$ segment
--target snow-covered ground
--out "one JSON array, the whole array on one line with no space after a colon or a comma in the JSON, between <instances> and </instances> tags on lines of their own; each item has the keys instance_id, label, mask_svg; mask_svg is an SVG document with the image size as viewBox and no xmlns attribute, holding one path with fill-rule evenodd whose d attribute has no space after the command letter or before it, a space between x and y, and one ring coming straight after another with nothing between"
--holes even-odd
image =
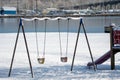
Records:
<instances>
[{"instance_id":1,"label":"snow-covered ground","mask_svg":"<svg viewBox=\"0 0 120 80\"><path fill-rule=\"evenodd\" d=\"M63 64L60 60L60 50L58 33L54 33L50 32L52 33L47 33L46 44L45 64L39 64L37 61L37 55L36 42L35 33L26 33L31 60L34 74L34 78L31 77L29 65L26 51L23 38L22 33L20 34L15 56L12 73L11 72L11 77L8 77L8 73L12 56L13 52L14 45L15 43L16 33L1 33L0 36L0 80L119 80L120 78L120 56L118 53L116 56L116 69L114 70L110 70L110 59L104 63L98 66L97 72L92 69L90 69L87 67L87 63L91 61L90 55L88 49L85 38L84 34L82 32L80 35L78 46L76 54L75 62L74 64L73 71L70 71L72 60L74 49L76 37L77 34L75 33L70 33L69 36L69 40L67 58L68 56L68 62L64 63ZM93 55L95 61L97 59L110 49L110 47L109 34L103 33L88 33L88 37ZM38 42L39 52L40 56L42 56L43 50L43 43L44 33L38 33ZM62 33L61 35L62 41L62 49L63 55L65 55L66 41L66 33Z\"/></svg>"}]
</instances>

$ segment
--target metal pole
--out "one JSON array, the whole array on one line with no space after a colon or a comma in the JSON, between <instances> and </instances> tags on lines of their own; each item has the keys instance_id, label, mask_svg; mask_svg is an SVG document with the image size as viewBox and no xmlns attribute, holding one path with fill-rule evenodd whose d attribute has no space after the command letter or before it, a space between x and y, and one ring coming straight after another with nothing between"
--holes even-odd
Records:
<instances>
[{"instance_id":1,"label":"metal pole","mask_svg":"<svg viewBox=\"0 0 120 80\"><path fill-rule=\"evenodd\" d=\"M84 32L86 39L89 50L92 61L94 63L93 57L92 54L89 43L86 32L82 19L81 18L78 31L77 36L75 47L74 52L72 63L71 67L71 71L72 71L74 63L75 56L77 47L79 37L81 26L83 27ZM95 63L94 65L94 70L96 70Z\"/></svg>"},{"instance_id":2,"label":"metal pole","mask_svg":"<svg viewBox=\"0 0 120 80\"><path fill-rule=\"evenodd\" d=\"M17 34L15 45L12 58L10 67L8 77L10 77L13 63L16 49L19 35L20 31L20 27L22 27L22 30L25 42L27 52L30 66L32 78L33 78L33 74L31 62L29 54L28 45L27 47L27 42L25 34L24 28L22 24L22 20L20 18L20 22Z\"/></svg>"},{"instance_id":3,"label":"metal pole","mask_svg":"<svg viewBox=\"0 0 120 80\"><path fill-rule=\"evenodd\" d=\"M12 58L10 67L8 77L10 77L12 68L13 63L15 54L16 49L18 40L20 29L21 26L19 26L16 39L15 45Z\"/></svg>"},{"instance_id":4,"label":"metal pole","mask_svg":"<svg viewBox=\"0 0 120 80\"><path fill-rule=\"evenodd\" d=\"M78 29L76 42L74 52L72 63L71 67L71 71L72 71L74 63L75 56L77 47L79 36L80 31L81 27L81 19L80 21L79 28Z\"/></svg>"},{"instance_id":5,"label":"metal pole","mask_svg":"<svg viewBox=\"0 0 120 80\"><path fill-rule=\"evenodd\" d=\"M88 39L85 28L83 22L80 24L82 24L84 33L86 38L87 43L90 54L92 61L92 62L94 66L94 70L96 71L96 67L93 59L92 53Z\"/></svg>"},{"instance_id":6,"label":"metal pole","mask_svg":"<svg viewBox=\"0 0 120 80\"><path fill-rule=\"evenodd\" d=\"M27 42L24 29L23 25L22 24L22 28L24 39L25 43L27 52L29 62L31 73L32 78L33 78L33 74L31 61L28 48Z\"/></svg>"}]
</instances>

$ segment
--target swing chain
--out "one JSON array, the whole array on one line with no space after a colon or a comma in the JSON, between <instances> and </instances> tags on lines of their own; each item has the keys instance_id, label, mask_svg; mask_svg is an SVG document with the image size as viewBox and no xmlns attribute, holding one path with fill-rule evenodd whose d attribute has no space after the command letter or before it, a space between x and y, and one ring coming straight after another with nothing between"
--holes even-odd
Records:
<instances>
[{"instance_id":1,"label":"swing chain","mask_svg":"<svg viewBox=\"0 0 120 80\"><path fill-rule=\"evenodd\" d=\"M37 25L37 19L33 20L35 21L35 26L36 38L36 44L37 52L37 56L39 56L39 49L37 48L39 48L38 41L38 40L37 27L36 23ZM47 24L46 26L47 22L47 19L45 19L45 29L44 33L45 31L44 38L44 43L43 54L43 58L45 56L45 52L46 42L46 28Z\"/></svg>"},{"instance_id":2,"label":"swing chain","mask_svg":"<svg viewBox=\"0 0 120 80\"><path fill-rule=\"evenodd\" d=\"M60 19L58 19L58 27L59 35L59 39L60 43L59 41L60 45L60 49L61 61L63 62L67 62L67 58L68 48L68 43L69 31L69 22L70 18L68 18L67 27L67 32L66 36L67 34L66 45L66 53L65 57L62 57L62 47L61 40L60 27Z\"/></svg>"},{"instance_id":3,"label":"swing chain","mask_svg":"<svg viewBox=\"0 0 120 80\"><path fill-rule=\"evenodd\" d=\"M35 19L34 22L35 26L34 24L35 28L36 36L36 44L37 52L37 56L39 56L39 51L38 46L39 48L38 43L38 38L37 29L37 25L36 25L37 23L37 19Z\"/></svg>"},{"instance_id":4,"label":"swing chain","mask_svg":"<svg viewBox=\"0 0 120 80\"><path fill-rule=\"evenodd\" d=\"M58 29L59 35L60 47L60 54L62 57L62 48L61 39L60 28L60 19L58 19Z\"/></svg>"},{"instance_id":5,"label":"swing chain","mask_svg":"<svg viewBox=\"0 0 120 80\"><path fill-rule=\"evenodd\" d=\"M45 57L46 44L46 33L47 21L49 19L45 19L45 28L44 41L44 46L43 53L43 57Z\"/></svg>"},{"instance_id":6,"label":"swing chain","mask_svg":"<svg viewBox=\"0 0 120 80\"><path fill-rule=\"evenodd\" d=\"M70 18L68 18L67 22L68 20L67 25L67 38L66 49L66 55L67 57L68 50L68 46L69 34L69 22Z\"/></svg>"}]
</instances>

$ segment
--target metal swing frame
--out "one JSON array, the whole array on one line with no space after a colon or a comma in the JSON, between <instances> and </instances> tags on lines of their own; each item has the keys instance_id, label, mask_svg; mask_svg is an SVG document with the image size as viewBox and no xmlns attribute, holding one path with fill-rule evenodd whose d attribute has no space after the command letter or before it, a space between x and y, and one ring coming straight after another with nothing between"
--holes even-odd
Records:
<instances>
[{"instance_id":1,"label":"metal swing frame","mask_svg":"<svg viewBox=\"0 0 120 80\"><path fill-rule=\"evenodd\" d=\"M91 59L94 66L94 70L96 71L96 67L93 59L92 53L88 39L86 32L86 30L82 19L80 19L79 28L78 29L76 41L74 51L73 58L71 66L71 72L73 69L74 61L76 53L78 43L80 31L81 29L82 26L83 28L83 29L85 36L88 47Z\"/></svg>"},{"instance_id":2,"label":"metal swing frame","mask_svg":"<svg viewBox=\"0 0 120 80\"><path fill-rule=\"evenodd\" d=\"M27 42L24 29L22 22L22 19L20 19L20 21L19 25L16 39L14 48L13 53L13 54L10 67L8 75L9 78L11 75L12 67L14 59L15 54L18 41L20 30L21 27L22 29L22 31L23 35L26 48L27 52L28 59L31 73L32 79L33 77L33 73L31 61L28 48Z\"/></svg>"}]
</instances>

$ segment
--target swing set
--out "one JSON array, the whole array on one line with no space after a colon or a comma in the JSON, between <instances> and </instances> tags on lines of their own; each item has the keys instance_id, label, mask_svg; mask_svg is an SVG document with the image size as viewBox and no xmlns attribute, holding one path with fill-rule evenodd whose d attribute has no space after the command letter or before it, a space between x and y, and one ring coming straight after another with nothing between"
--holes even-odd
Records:
<instances>
[{"instance_id":1,"label":"swing set","mask_svg":"<svg viewBox=\"0 0 120 80\"><path fill-rule=\"evenodd\" d=\"M38 48L38 34L37 34L37 25L36 25L37 24L36 21L37 19L34 20L35 21L35 32L36 32L36 48L37 48L37 53L38 55L37 55L38 56L37 59L39 64L44 64L45 61L45 54L46 53L45 50L46 50L46 28L47 28L47 21L50 20L48 18L44 19L45 22L44 22L45 24L44 23L45 27L44 27L44 31L45 33L44 33L44 49L43 49L43 54L42 54L42 57L39 56L40 55L39 48ZM62 52L62 43L61 43L60 21L61 19L60 18L56 18L51 20L58 20L58 32L59 32L59 42L60 44L59 45L60 45L60 55L61 55L61 58L60 59L61 59L61 62L67 62L67 60L68 58L67 58L67 53L68 53L69 17L68 20L67 19L64 19L64 20L67 20L68 21L67 23L67 39L66 39L67 41L66 41L67 43L66 43L66 53L64 57ZM62 20L63 20L63 19Z\"/></svg>"},{"instance_id":2,"label":"swing set","mask_svg":"<svg viewBox=\"0 0 120 80\"><path fill-rule=\"evenodd\" d=\"M35 25L34 23L35 29L36 44L37 54L37 60L39 64L44 64L45 62L46 45L46 39L47 33L46 35L47 29L47 25L48 27L47 22L49 20L54 20L52 21L56 20L58 21L58 25L59 39L60 55L61 57L60 58L61 62L66 62L68 61L67 52L68 54L68 49L69 33L69 26L70 26L69 24L71 19L76 20L80 20L79 26L77 34L76 42L74 52L72 63L71 67L71 71L72 71L74 63L75 56L76 54L77 46L79 38L79 34L80 34L81 27L83 27L83 29L86 39L86 41L88 45L88 47L90 54L92 62L95 63L94 62L93 58L89 43L86 32L83 22L83 20L79 18L72 18L74 17L70 18L71 17L65 18L60 17L54 18L47 18L49 17L42 18L38 18L36 17L31 19L21 18L20 21L19 25L16 39L14 48L13 53L13 54L10 67L8 76L10 77L13 63L16 50L18 40L20 31L20 28L22 28L22 31L24 38L26 48L29 62L31 72L31 76L33 77L33 73L31 61L28 48L27 42L24 29L23 22L24 21L34 21ZM40 57L38 38L38 34L37 30L38 24L37 26L37 21L44 21L44 37L43 41L44 40L42 56ZM60 22L62 20L67 20L67 26L66 26L67 28L66 37L67 35L66 40L66 47L65 56L63 56L62 42L61 35L61 29L60 31L61 27ZM95 65L94 63L94 69L95 70L96 70Z\"/></svg>"}]
</instances>

